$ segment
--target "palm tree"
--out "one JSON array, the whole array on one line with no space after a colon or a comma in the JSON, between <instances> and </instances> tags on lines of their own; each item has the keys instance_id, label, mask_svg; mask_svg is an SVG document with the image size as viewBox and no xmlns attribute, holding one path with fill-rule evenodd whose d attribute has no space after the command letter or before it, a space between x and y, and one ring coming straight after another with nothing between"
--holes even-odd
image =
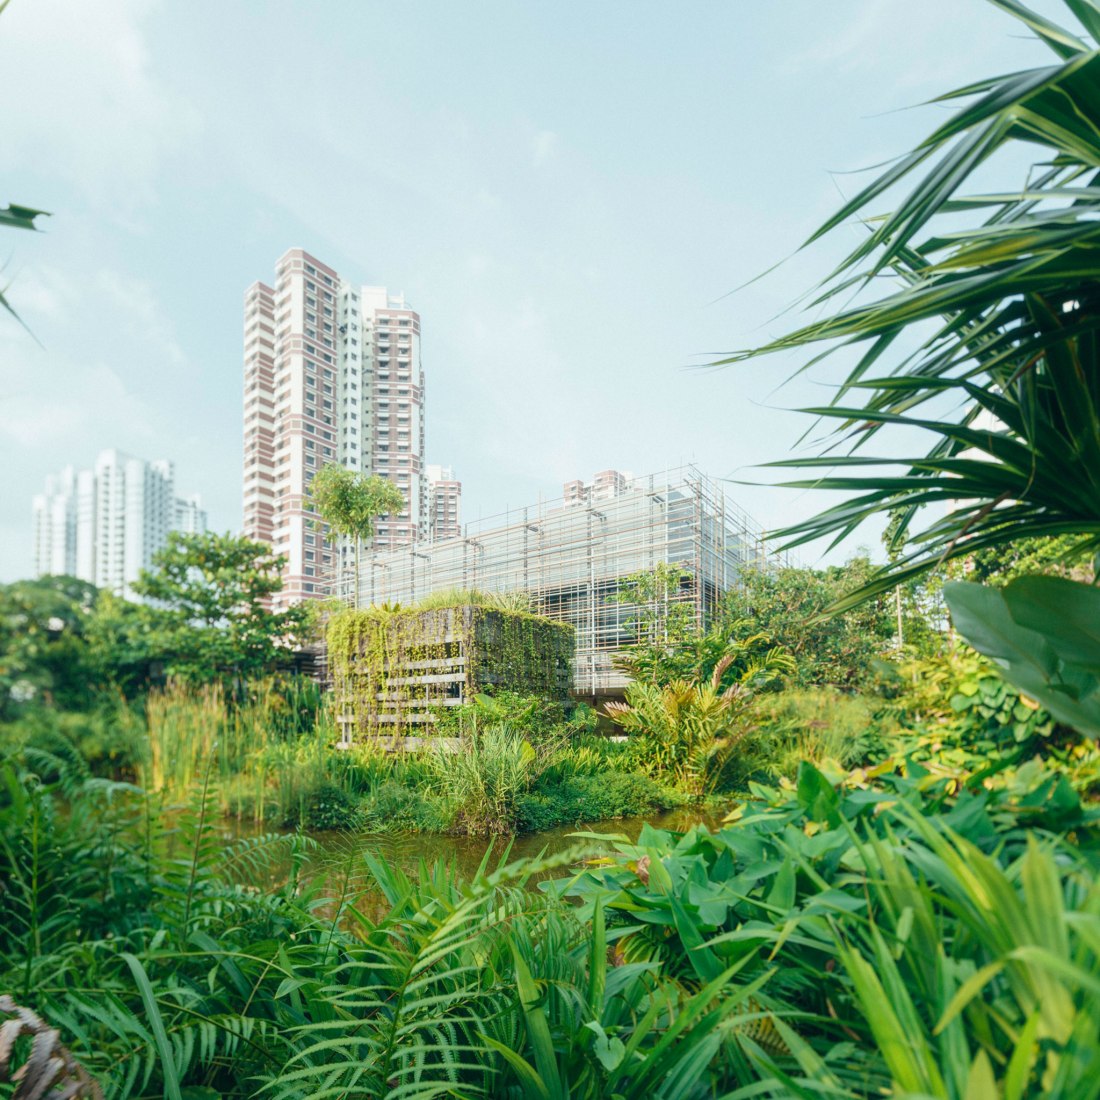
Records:
<instances>
[{"instance_id":1,"label":"palm tree","mask_svg":"<svg viewBox=\"0 0 1100 1100\"><path fill-rule=\"evenodd\" d=\"M373 537L375 518L400 511L405 507L405 496L394 483L377 475L367 476L335 463L328 463L313 476L310 488L310 506L330 528L351 541L354 553L354 582L353 607L359 607L361 547L363 542Z\"/></svg>"},{"instance_id":2,"label":"palm tree","mask_svg":"<svg viewBox=\"0 0 1100 1100\"><path fill-rule=\"evenodd\" d=\"M989 0L1026 25L1056 56L1050 65L973 82L936 100L960 106L945 123L848 202L811 237L811 242L855 217L866 219L867 234L818 289L812 307L835 307L827 318L798 328L764 346L731 354L720 362L735 363L781 350L816 349L807 367L842 347L860 352L830 405L804 410L835 424L822 454L771 464L780 467L840 469L787 485L855 492L854 496L780 532L791 547L826 536L838 543L871 516L889 512L900 516L890 538L895 559L871 584L837 606L847 606L952 558L1028 536L1080 535L1082 550L1100 546L1100 162L1100 1L1063 0L1081 31L1061 28L1015 0ZM1002 191L969 195L963 187L994 156L1023 143L1035 149L1040 161L1025 180ZM916 426L935 437L927 453L905 458L867 453L880 430ZM910 187L895 211L873 218L866 210L890 188ZM924 504L950 504L949 513L922 526L913 521ZM977 216L964 229L944 227L943 216ZM893 276L898 288L884 297L874 294L884 275Z\"/></svg>"}]
</instances>

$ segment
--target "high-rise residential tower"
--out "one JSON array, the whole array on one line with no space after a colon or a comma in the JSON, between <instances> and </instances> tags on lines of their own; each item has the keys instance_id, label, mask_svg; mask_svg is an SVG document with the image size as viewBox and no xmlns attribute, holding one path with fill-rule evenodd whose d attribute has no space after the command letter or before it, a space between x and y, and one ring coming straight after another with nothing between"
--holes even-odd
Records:
<instances>
[{"instance_id":1,"label":"high-rise residential tower","mask_svg":"<svg viewBox=\"0 0 1100 1100\"><path fill-rule=\"evenodd\" d=\"M462 486L460 481L455 478L452 468L433 464L426 466L429 497L429 535L432 542L460 536L462 532L461 521L461 504Z\"/></svg>"},{"instance_id":2,"label":"high-rise residential tower","mask_svg":"<svg viewBox=\"0 0 1100 1100\"><path fill-rule=\"evenodd\" d=\"M309 486L315 470L333 461L354 470L387 477L402 490L407 505L401 513L376 520L374 548L391 548L427 537L428 517L424 456L424 378L420 356L420 319L401 296L390 295L386 288L354 285L325 263L296 247L278 261L273 288L258 281L246 290L244 381L244 533L269 544L287 559L281 605L330 594L341 571L341 548L328 540L309 504Z\"/></svg>"},{"instance_id":3,"label":"high-rise residential tower","mask_svg":"<svg viewBox=\"0 0 1100 1100\"><path fill-rule=\"evenodd\" d=\"M563 500L566 505L587 504L616 498L626 491L631 479L631 474L611 469L598 472L590 483L577 479L563 484Z\"/></svg>"},{"instance_id":4,"label":"high-rise residential tower","mask_svg":"<svg viewBox=\"0 0 1100 1100\"><path fill-rule=\"evenodd\" d=\"M69 574L129 598L136 598L131 588L143 569L151 568L153 555L163 547L172 529L200 533L206 530L206 514L197 495L175 498L173 465L165 459L151 462L111 449L100 452L93 469L76 472L70 467L47 479L44 493L34 497L35 575Z\"/></svg>"}]
</instances>

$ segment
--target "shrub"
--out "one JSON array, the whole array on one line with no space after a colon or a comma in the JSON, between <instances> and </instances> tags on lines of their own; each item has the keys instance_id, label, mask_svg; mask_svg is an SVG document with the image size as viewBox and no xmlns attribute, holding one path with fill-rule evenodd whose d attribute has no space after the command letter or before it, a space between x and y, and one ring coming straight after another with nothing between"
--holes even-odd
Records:
<instances>
[{"instance_id":1,"label":"shrub","mask_svg":"<svg viewBox=\"0 0 1100 1100\"><path fill-rule=\"evenodd\" d=\"M689 800L681 793L661 785L648 776L619 771L609 771L598 774L577 774L564 780L551 783L540 782L530 793L519 797L516 806L516 823L519 830L532 832L568 825L627 817L636 817L684 805Z\"/></svg>"},{"instance_id":2,"label":"shrub","mask_svg":"<svg viewBox=\"0 0 1100 1100\"><path fill-rule=\"evenodd\" d=\"M374 789L361 805L363 829L377 832L444 832L452 826L455 815L454 808L445 798L408 787L394 779L388 779Z\"/></svg>"},{"instance_id":3,"label":"shrub","mask_svg":"<svg viewBox=\"0 0 1100 1100\"><path fill-rule=\"evenodd\" d=\"M336 830L356 830L362 828L364 817L357 799L342 788L330 783L325 783L302 795L298 807L290 813L284 824L289 825L300 824L308 829L317 831Z\"/></svg>"},{"instance_id":4,"label":"shrub","mask_svg":"<svg viewBox=\"0 0 1100 1100\"><path fill-rule=\"evenodd\" d=\"M594 734L598 723L596 711L584 704L568 703L535 695L525 695L510 691L500 691L492 695L479 694L470 702L459 707L442 707L437 710L436 730L443 736L461 736L482 725L505 724L532 742L582 738Z\"/></svg>"},{"instance_id":5,"label":"shrub","mask_svg":"<svg viewBox=\"0 0 1100 1100\"><path fill-rule=\"evenodd\" d=\"M477 835L499 834L514 831L516 800L527 792L550 758L548 752L539 752L522 735L506 723L476 726L465 733L456 749L439 744L434 745L427 758L434 769L436 789L456 808L456 824L465 831Z\"/></svg>"},{"instance_id":6,"label":"shrub","mask_svg":"<svg viewBox=\"0 0 1100 1100\"><path fill-rule=\"evenodd\" d=\"M864 696L847 694L830 688L807 688L766 696L760 699L754 713L756 728L743 740L726 773L735 787L744 788L751 779L795 778L800 762L807 760L819 765L830 761L846 769L859 763L881 744L876 703Z\"/></svg>"}]
</instances>

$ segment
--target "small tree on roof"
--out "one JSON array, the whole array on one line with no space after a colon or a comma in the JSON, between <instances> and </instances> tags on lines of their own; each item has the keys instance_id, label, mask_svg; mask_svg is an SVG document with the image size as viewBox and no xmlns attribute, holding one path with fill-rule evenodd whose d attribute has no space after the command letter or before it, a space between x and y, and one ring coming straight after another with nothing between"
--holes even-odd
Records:
<instances>
[{"instance_id":1,"label":"small tree on roof","mask_svg":"<svg viewBox=\"0 0 1100 1100\"><path fill-rule=\"evenodd\" d=\"M359 607L361 544L374 536L374 522L377 517L400 512L406 505L404 494L394 483L378 475L368 476L335 463L330 463L323 466L313 477L310 489L310 506L333 531L350 539L354 550L354 586L353 607Z\"/></svg>"}]
</instances>

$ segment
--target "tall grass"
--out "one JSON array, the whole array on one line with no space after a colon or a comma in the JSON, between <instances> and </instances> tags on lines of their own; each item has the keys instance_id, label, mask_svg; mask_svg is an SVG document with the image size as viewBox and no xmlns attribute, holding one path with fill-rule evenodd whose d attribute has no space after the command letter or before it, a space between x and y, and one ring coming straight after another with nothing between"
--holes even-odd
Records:
<instances>
[{"instance_id":1,"label":"tall grass","mask_svg":"<svg viewBox=\"0 0 1100 1100\"><path fill-rule=\"evenodd\" d=\"M140 770L141 784L153 792L164 792L170 796L184 794L216 753L227 723L225 699L220 685L214 684L193 687L178 683L159 691L151 692L145 705L150 749L148 765Z\"/></svg>"},{"instance_id":2,"label":"tall grass","mask_svg":"<svg viewBox=\"0 0 1100 1100\"><path fill-rule=\"evenodd\" d=\"M285 822L303 818L303 807L316 792L328 786L347 788L352 761L333 748L338 738L331 710L323 705L315 686L264 681L252 686L245 700L235 704L226 699L218 685L191 686L177 683L150 693L145 707L150 749L148 766L140 772L144 787L177 802L184 800L197 778L210 771L222 813L258 823L267 820Z\"/></svg>"},{"instance_id":3,"label":"tall grass","mask_svg":"<svg viewBox=\"0 0 1100 1100\"><path fill-rule=\"evenodd\" d=\"M859 764L879 741L878 723L873 702L865 697L846 694L831 688L808 688L800 690L793 689L760 698L755 716L756 728L744 747L745 755L741 770L745 777L757 773L771 779L794 777L802 760L824 765L830 763L846 768Z\"/></svg>"},{"instance_id":4,"label":"tall grass","mask_svg":"<svg viewBox=\"0 0 1100 1100\"><path fill-rule=\"evenodd\" d=\"M428 756L439 788L453 806L462 827L468 832L480 835L500 834L515 831L517 801L527 792L553 756L553 750L544 745L538 750L519 732L506 723L474 724L459 741L457 747L442 742L433 745Z\"/></svg>"}]
</instances>

